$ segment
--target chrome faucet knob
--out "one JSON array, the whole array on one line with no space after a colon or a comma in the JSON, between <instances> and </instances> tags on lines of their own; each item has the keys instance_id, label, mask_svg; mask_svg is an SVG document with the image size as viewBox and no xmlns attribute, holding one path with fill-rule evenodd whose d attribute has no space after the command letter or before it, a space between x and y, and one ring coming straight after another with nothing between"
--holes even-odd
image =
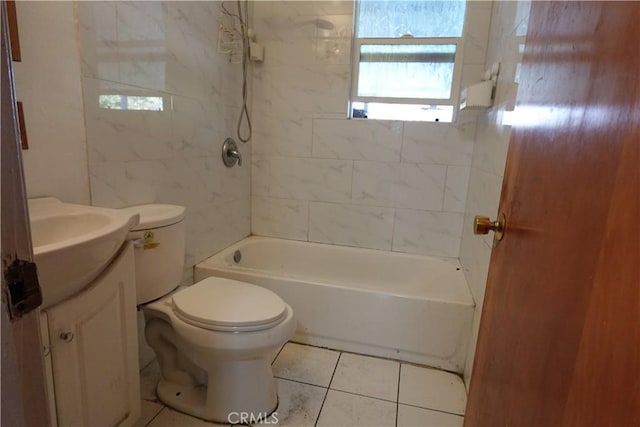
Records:
<instances>
[{"instance_id":1,"label":"chrome faucet knob","mask_svg":"<svg viewBox=\"0 0 640 427\"><path fill-rule=\"evenodd\" d=\"M237 159L238 166L241 166L242 164L242 157L239 151L235 150L231 150L228 152L229 156L233 157Z\"/></svg>"},{"instance_id":2,"label":"chrome faucet knob","mask_svg":"<svg viewBox=\"0 0 640 427\"><path fill-rule=\"evenodd\" d=\"M236 142L231 138L227 138L224 142L222 149L222 155L223 163L228 167L232 167L237 163L240 167L242 164L242 158L241 154L238 149Z\"/></svg>"}]
</instances>

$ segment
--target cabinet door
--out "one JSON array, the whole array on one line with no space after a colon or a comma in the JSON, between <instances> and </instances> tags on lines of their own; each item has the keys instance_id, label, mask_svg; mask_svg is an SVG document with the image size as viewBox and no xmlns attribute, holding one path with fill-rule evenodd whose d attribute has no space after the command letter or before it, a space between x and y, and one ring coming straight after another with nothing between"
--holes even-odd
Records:
<instances>
[{"instance_id":1,"label":"cabinet door","mask_svg":"<svg viewBox=\"0 0 640 427\"><path fill-rule=\"evenodd\" d=\"M131 426L140 415L137 345L136 331L135 278L133 251L129 242L110 267L88 288L75 297L47 310L52 351L53 374L58 422L62 426Z\"/></svg>"},{"instance_id":2,"label":"cabinet door","mask_svg":"<svg viewBox=\"0 0 640 427\"><path fill-rule=\"evenodd\" d=\"M45 311L40 312L40 324L41 326L40 331L42 340L44 359L46 384L47 390L48 404L51 427L58 427L55 403L55 391L53 381L53 374L51 350L51 343L49 337L47 314Z\"/></svg>"}]
</instances>

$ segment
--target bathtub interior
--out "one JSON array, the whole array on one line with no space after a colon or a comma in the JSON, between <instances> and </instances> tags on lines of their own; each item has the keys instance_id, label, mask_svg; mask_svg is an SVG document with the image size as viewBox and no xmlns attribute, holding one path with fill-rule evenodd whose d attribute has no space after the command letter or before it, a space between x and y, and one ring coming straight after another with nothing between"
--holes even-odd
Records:
<instances>
[{"instance_id":1,"label":"bathtub interior","mask_svg":"<svg viewBox=\"0 0 640 427\"><path fill-rule=\"evenodd\" d=\"M294 278L313 282L416 298L425 298L467 304L474 304L459 261L454 258L434 257L314 243L302 242L252 236L241 241L203 262L200 266L214 266L218 268L228 268L248 272L263 271L273 276ZM428 286L425 286L425 278L428 278Z\"/></svg>"}]
</instances>

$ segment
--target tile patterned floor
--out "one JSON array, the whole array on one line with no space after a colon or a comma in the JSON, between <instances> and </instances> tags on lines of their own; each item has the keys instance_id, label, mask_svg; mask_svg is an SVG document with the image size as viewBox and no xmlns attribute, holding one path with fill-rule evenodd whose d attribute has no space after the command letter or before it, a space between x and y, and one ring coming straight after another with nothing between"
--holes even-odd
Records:
<instances>
[{"instance_id":1,"label":"tile patterned floor","mask_svg":"<svg viewBox=\"0 0 640 427\"><path fill-rule=\"evenodd\" d=\"M450 373L400 362L292 343L287 343L279 353L274 354L273 370L276 378L280 403L277 410L278 426L321 426L325 427L356 426L368 427L381 426L414 427L418 426L439 427L462 426L466 397L465 387L460 377ZM155 387L159 378L158 366L155 361L141 371L142 416L136 426L161 427L199 427L220 425L197 419L170 409L156 400Z\"/></svg>"}]
</instances>

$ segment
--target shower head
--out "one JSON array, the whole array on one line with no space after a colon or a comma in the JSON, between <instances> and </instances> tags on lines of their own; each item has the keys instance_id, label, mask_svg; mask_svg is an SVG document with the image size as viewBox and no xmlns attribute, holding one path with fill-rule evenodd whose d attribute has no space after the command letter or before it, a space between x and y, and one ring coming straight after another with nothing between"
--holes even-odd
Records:
<instances>
[{"instance_id":1,"label":"shower head","mask_svg":"<svg viewBox=\"0 0 640 427\"><path fill-rule=\"evenodd\" d=\"M332 30L336 27L333 23L329 21L324 19L319 18L316 20L316 24L317 28L325 30Z\"/></svg>"}]
</instances>

